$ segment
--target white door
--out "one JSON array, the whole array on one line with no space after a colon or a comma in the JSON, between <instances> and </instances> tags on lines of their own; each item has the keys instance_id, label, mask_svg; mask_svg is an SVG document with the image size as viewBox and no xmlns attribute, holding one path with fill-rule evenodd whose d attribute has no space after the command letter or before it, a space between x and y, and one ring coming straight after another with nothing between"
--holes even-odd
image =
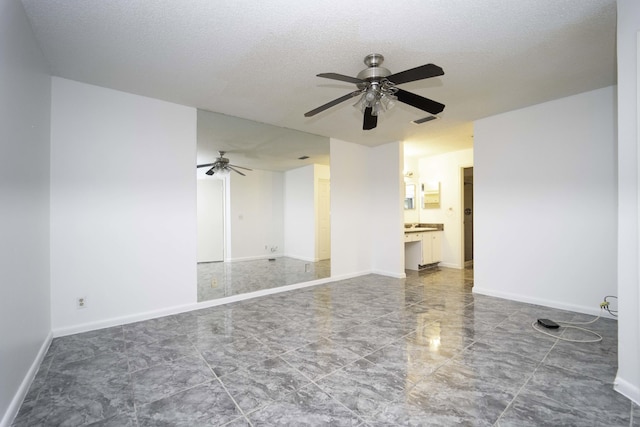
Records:
<instances>
[{"instance_id":1,"label":"white door","mask_svg":"<svg viewBox=\"0 0 640 427\"><path fill-rule=\"evenodd\" d=\"M331 253L330 249L331 245L330 220L330 181L325 179L319 179L318 186L318 259L323 260L330 259Z\"/></svg>"},{"instance_id":2,"label":"white door","mask_svg":"<svg viewBox=\"0 0 640 427\"><path fill-rule=\"evenodd\" d=\"M224 255L224 199L223 180L215 179L199 179L197 182L197 262L210 262L223 261Z\"/></svg>"}]
</instances>

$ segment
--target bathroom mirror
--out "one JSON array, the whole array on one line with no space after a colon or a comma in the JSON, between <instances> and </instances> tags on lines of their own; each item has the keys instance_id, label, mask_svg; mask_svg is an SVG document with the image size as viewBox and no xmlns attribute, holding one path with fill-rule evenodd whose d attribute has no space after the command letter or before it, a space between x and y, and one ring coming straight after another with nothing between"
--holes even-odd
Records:
<instances>
[{"instance_id":1,"label":"bathroom mirror","mask_svg":"<svg viewBox=\"0 0 640 427\"><path fill-rule=\"evenodd\" d=\"M416 205L415 201L416 199L416 188L415 184L406 184L405 187L404 210L410 210L415 209Z\"/></svg>"},{"instance_id":2,"label":"bathroom mirror","mask_svg":"<svg viewBox=\"0 0 640 427\"><path fill-rule=\"evenodd\" d=\"M423 209L434 208L440 208L440 182L432 182L425 182L421 184L423 203Z\"/></svg>"}]
</instances>

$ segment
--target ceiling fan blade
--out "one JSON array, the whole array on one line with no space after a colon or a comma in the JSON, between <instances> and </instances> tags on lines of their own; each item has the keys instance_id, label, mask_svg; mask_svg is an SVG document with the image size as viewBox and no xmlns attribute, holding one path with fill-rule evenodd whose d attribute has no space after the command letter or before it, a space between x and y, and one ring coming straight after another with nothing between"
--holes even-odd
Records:
<instances>
[{"instance_id":1,"label":"ceiling fan blade","mask_svg":"<svg viewBox=\"0 0 640 427\"><path fill-rule=\"evenodd\" d=\"M363 92L361 90L357 90L327 103L308 112L303 115L306 117L311 117L329 108L338 104L354 97Z\"/></svg>"},{"instance_id":2,"label":"ceiling fan blade","mask_svg":"<svg viewBox=\"0 0 640 427\"><path fill-rule=\"evenodd\" d=\"M211 176L212 175L213 175L215 171L214 172L214 168L209 169L206 173L206 174Z\"/></svg>"},{"instance_id":3,"label":"ceiling fan blade","mask_svg":"<svg viewBox=\"0 0 640 427\"><path fill-rule=\"evenodd\" d=\"M443 111L445 107L445 105L427 98L418 95L413 93L398 89L395 94L399 101L417 108L427 112L431 114L437 114Z\"/></svg>"},{"instance_id":4,"label":"ceiling fan blade","mask_svg":"<svg viewBox=\"0 0 640 427\"><path fill-rule=\"evenodd\" d=\"M228 166L237 168L246 170L251 171L253 170L249 168L248 168L235 165L229 164L228 165Z\"/></svg>"},{"instance_id":5,"label":"ceiling fan blade","mask_svg":"<svg viewBox=\"0 0 640 427\"><path fill-rule=\"evenodd\" d=\"M230 165L227 165L229 169L243 176L247 176L245 174L236 169Z\"/></svg>"},{"instance_id":6,"label":"ceiling fan blade","mask_svg":"<svg viewBox=\"0 0 640 427\"><path fill-rule=\"evenodd\" d=\"M358 78L348 76L336 73L321 73L316 76L320 77L337 80L356 84L361 83L365 83L365 81Z\"/></svg>"},{"instance_id":7,"label":"ceiling fan blade","mask_svg":"<svg viewBox=\"0 0 640 427\"><path fill-rule=\"evenodd\" d=\"M216 163L208 163L210 164L205 164L197 165L197 168L205 167L209 167L215 164Z\"/></svg>"},{"instance_id":8,"label":"ceiling fan blade","mask_svg":"<svg viewBox=\"0 0 640 427\"><path fill-rule=\"evenodd\" d=\"M364 112L363 129L364 130L369 130L374 129L377 125L377 116L372 115L372 109L371 107L367 107Z\"/></svg>"},{"instance_id":9,"label":"ceiling fan blade","mask_svg":"<svg viewBox=\"0 0 640 427\"><path fill-rule=\"evenodd\" d=\"M427 64L422 66L421 66L393 74L387 77L388 80L396 84L400 84L409 82L428 78L437 76L444 75L444 72L442 68L436 65L432 64Z\"/></svg>"}]
</instances>

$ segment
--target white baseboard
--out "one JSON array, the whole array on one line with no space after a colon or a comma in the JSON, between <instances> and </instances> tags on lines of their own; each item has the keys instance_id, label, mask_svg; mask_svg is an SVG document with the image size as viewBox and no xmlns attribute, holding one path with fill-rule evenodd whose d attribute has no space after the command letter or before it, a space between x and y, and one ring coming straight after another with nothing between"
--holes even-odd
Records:
<instances>
[{"instance_id":1,"label":"white baseboard","mask_svg":"<svg viewBox=\"0 0 640 427\"><path fill-rule=\"evenodd\" d=\"M461 264L452 263L440 262L438 265L441 267L451 268L454 269L463 269L463 266L459 265Z\"/></svg>"},{"instance_id":2,"label":"white baseboard","mask_svg":"<svg viewBox=\"0 0 640 427\"><path fill-rule=\"evenodd\" d=\"M279 258L283 256L283 254L281 253L273 253L275 254L270 254L254 256L247 257L231 258L226 259L224 262L241 262L245 261L266 260L272 258Z\"/></svg>"},{"instance_id":3,"label":"white baseboard","mask_svg":"<svg viewBox=\"0 0 640 427\"><path fill-rule=\"evenodd\" d=\"M370 273L389 277L402 279L406 278L406 273L404 272L401 273L384 271L378 270L374 270Z\"/></svg>"},{"instance_id":4,"label":"white baseboard","mask_svg":"<svg viewBox=\"0 0 640 427\"><path fill-rule=\"evenodd\" d=\"M49 333L42 344L34 360L14 396L0 422L0 427L9 427L18 413L19 410L24 400L43 360L51 343L53 336L52 332Z\"/></svg>"},{"instance_id":5,"label":"white baseboard","mask_svg":"<svg viewBox=\"0 0 640 427\"><path fill-rule=\"evenodd\" d=\"M617 376L614 382L614 390L633 401L635 404L640 405L640 388Z\"/></svg>"},{"instance_id":6,"label":"white baseboard","mask_svg":"<svg viewBox=\"0 0 640 427\"><path fill-rule=\"evenodd\" d=\"M294 259L303 261L308 262L318 262L321 260L317 258L315 258L307 257L294 254L289 254L287 253L283 255L282 256L290 258L294 258Z\"/></svg>"},{"instance_id":7,"label":"white baseboard","mask_svg":"<svg viewBox=\"0 0 640 427\"><path fill-rule=\"evenodd\" d=\"M617 320L617 318L600 309L598 303L594 307L577 305L564 303L552 300L536 298L525 295L502 292L484 288L480 288L475 285L472 291L474 293L521 302L538 305L590 315L599 316L605 318L609 318Z\"/></svg>"},{"instance_id":8,"label":"white baseboard","mask_svg":"<svg viewBox=\"0 0 640 427\"><path fill-rule=\"evenodd\" d=\"M363 271L352 273L345 274L337 276L332 275L332 281L336 281L345 280L358 277L363 276L370 274L373 274L373 272L369 270L370 271Z\"/></svg>"}]
</instances>

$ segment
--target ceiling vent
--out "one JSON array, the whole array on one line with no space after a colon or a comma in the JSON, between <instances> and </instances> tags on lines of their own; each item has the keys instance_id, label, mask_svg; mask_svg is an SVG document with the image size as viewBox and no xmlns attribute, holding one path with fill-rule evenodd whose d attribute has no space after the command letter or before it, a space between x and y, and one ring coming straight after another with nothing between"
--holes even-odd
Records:
<instances>
[{"instance_id":1,"label":"ceiling vent","mask_svg":"<svg viewBox=\"0 0 640 427\"><path fill-rule=\"evenodd\" d=\"M438 117L434 116L428 116L426 117L412 121L412 123L417 124L421 124L434 120L438 119Z\"/></svg>"}]
</instances>

